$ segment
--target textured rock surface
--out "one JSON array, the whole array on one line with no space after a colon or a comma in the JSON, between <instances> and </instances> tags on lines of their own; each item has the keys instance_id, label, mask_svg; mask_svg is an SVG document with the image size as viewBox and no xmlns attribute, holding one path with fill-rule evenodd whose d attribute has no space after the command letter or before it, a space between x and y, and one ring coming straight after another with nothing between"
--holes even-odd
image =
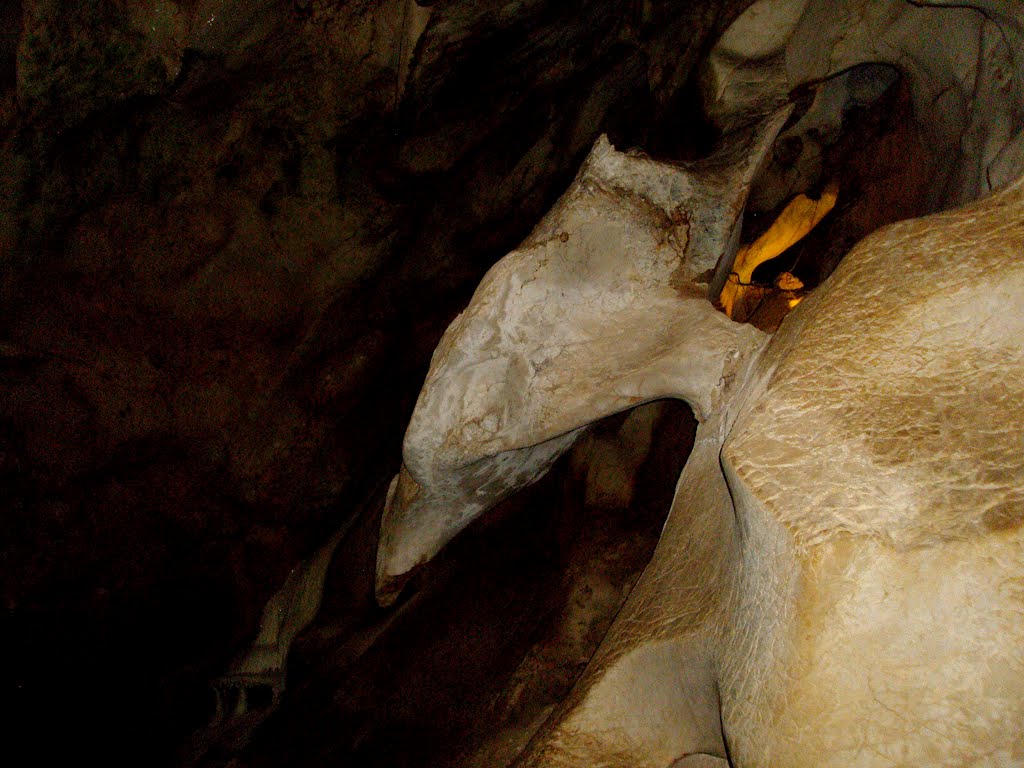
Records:
<instances>
[{"instance_id":1,"label":"textured rock surface","mask_svg":"<svg viewBox=\"0 0 1024 768\"><path fill-rule=\"evenodd\" d=\"M10 754L30 750L41 765L96 756L106 764L162 762L173 744L213 713L207 683L253 640L264 604L296 564L351 515L356 533L342 544L325 602L333 610L304 647L296 697L245 758L255 765L342 762L393 766L423 758L396 745L393 726L424 744L438 720L453 718L443 734L458 738L465 704L480 731L506 669L480 649L473 671L449 687L438 659L454 658L477 633L484 649L518 649L561 593L525 576L518 624L503 637L501 580L494 578L455 600L440 591L422 612L415 636L372 606L377 487L396 470L401 433L436 339L490 265L522 238L564 188L601 130L622 147L640 145L657 156L693 158L709 145L687 78L716 35L747 2L463 0L419 6L409 0L143 0L17 0L0 4L0 592L0 629L9 647L0 683L15 715L8 723ZM995 180L1010 178L1018 117L1016 3L985 2L986 21L965 7L937 9L975 24L960 43L994 80L962 79L946 92L930 68L914 82L960 121L959 104L990 104L981 124L969 121L964 148ZM539 651L520 677L541 693L508 699L519 740L537 728L537 713L560 698L586 652L571 644ZM634 456L619 442L586 435L571 455L594 449L585 496L599 509L617 508L632 492L613 456ZM639 561L626 570L603 564L585 567L621 574L583 601L602 630ZM932 182L932 171L914 170L871 199L894 218L917 210L903 188ZM605 522L583 548L605 552L627 524ZM430 675L405 680L393 660L412 650ZM716 576L694 567L671 582L690 593ZM848 84L823 88L823 107L854 104ZM823 108L800 136L835 130L836 111ZM888 152L917 169L925 156L895 138ZM673 742L648 730L645 745L658 760ZM431 645L437 616L452 618L451 635ZM902 42L882 17L874 27L877 40ZM549 557L526 546L513 571ZM210 760L228 763L233 747L229 733ZM525 534L512 524L495 535L496 547ZM557 690L543 690L550 661ZM592 573L571 589L604 583Z\"/></svg>"},{"instance_id":2,"label":"textured rock surface","mask_svg":"<svg viewBox=\"0 0 1024 768\"><path fill-rule=\"evenodd\" d=\"M888 227L857 246L825 286L787 320L759 364L759 381L725 445L723 461L738 511L751 530L735 626L750 626L756 602L774 604L754 633L726 646L723 667L723 719L734 759L745 765L878 765L901 761L942 765L1020 765L1024 760L1019 724L1024 716L1024 608L1020 574L1024 573L1024 463L1021 452L1024 418L1014 404L1023 398L1024 319L1024 183L961 210ZM776 562L760 555L773 539L781 544Z\"/></svg>"},{"instance_id":3,"label":"textured rock surface","mask_svg":"<svg viewBox=\"0 0 1024 768\"><path fill-rule=\"evenodd\" d=\"M705 413L657 550L583 677L526 752L522 766L622 765L659 767L689 756L728 757L737 765L887 765L905 759L916 763L1018 765L1024 761L1018 723L1024 715L1024 692L1021 517L1024 470L1019 449L1024 423L1013 404L1022 399L1024 273L1018 259L1024 240L1024 181L963 209L885 228L854 249L831 279L797 309L759 356L758 337L747 337L753 365L736 371L737 382Z\"/></svg>"}]
</instances>

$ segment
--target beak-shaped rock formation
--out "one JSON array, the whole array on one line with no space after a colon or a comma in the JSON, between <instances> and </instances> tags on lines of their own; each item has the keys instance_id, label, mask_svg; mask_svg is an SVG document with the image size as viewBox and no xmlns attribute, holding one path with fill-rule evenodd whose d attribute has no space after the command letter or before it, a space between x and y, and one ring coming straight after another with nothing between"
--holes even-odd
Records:
<instances>
[{"instance_id":1,"label":"beak-shaped rock formation","mask_svg":"<svg viewBox=\"0 0 1024 768\"><path fill-rule=\"evenodd\" d=\"M570 189L518 250L503 258L484 279L468 308L449 328L436 351L404 442L404 468L392 485L384 515L378 559L378 598L385 603L394 598L411 569L427 560L480 513L538 477L579 436L579 430L605 416L657 398L678 397L688 401L700 417L713 411L721 395L765 337L754 329L731 323L706 300L709 279L722 254L735 246L740 218L753 176L789 112L784 108L756 127L734 136L721 153L694 164L675 166L616 151L605 139L599 140Z\"/></svg>"}]
</instances>

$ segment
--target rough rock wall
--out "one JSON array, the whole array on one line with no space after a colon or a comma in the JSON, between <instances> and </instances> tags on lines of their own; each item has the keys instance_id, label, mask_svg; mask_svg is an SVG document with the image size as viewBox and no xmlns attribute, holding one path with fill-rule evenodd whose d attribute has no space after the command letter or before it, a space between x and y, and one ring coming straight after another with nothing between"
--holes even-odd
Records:
<instances>
[{"instance_id":1,"label":"rough rock wall","mask_svg":"<svg viewBox=\"0 0 1024 768\"><path fill-rule=\"evenodd\" d=\"M518 241L565 185L597 133L605 129L620 144L682 149L660 120L685 109L688 72L710 41L744 6L742 0L699 3L526 0L439 2L427 11L406 1L128 0L25 0L4 5L0 35L0 449L3 633L9 647L0 683L19 714L8 728L34 746L42 762L67 753L154 762L207 713L204 684L252 634L263 603L298 556L312 550L397 464L401 433L430 352L446 324L491 262ZM35 734L56 728L63 739L36 739Z\"/></svg>"}]
</instances>

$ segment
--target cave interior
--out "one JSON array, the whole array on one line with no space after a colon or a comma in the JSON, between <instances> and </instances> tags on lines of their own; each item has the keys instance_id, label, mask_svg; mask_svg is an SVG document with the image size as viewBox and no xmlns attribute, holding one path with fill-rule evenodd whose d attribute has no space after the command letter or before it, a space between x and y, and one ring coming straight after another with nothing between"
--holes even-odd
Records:
<instances>
[{"instance_id":1,"label":"cave interior","mask_svg":"<svg viewBox=\"0 0 1024 768\"><path fill-rule=\"evenodd\" d=\"M722 122L709 112L706 61L724 32L753 4L748 0L435 0L86 0L6 0L0 9L0 458L4 664L9 754L30 755L37 766L90 756L108 763L212 766L508 766L578 679L654 551L698 424L684 402L660 400L602 419L542 479L476 521L415 575L394 606L382 608L373 595L377 540L385 492L401 461L402 439L436 344L490 267L521 241L566 190L597 138L670 164L707 158L723 138ZM817 200L831 183L838 191L836 205L798 243L757 265L732 318L772 333L797 301L826 280L853 245L880 227L963 203L903 69L870 60L788 92L792 112L751 189L739 241L755 243L798 193ZM238 682L225 673L252 648L272 596L330 540L313 618L287 647L287 678Z\"/></svg>"}]
</instances>

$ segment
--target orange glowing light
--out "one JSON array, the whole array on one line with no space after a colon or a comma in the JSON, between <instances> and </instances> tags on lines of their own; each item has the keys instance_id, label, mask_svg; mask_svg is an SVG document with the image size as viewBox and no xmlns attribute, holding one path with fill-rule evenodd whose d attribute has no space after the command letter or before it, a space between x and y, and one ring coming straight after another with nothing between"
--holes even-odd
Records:
<instances>
[{"instance_id":1,"label":"orange glowing light","mask_svg":"<svg viewBox=\"0 0 1024 768\"><path fill-rule=\"evenodd\" d=\"M720 296L721 303L726 314L731 318L735 307L749 287L755 267L781 254L811 231L834 206L838 195L838 187L833 181L825 189L819 200L814 200L802 194L792 200L767 231L751 244L744 246L738 251L734 264L734 268ZM795 306L799 299L790 299L790 307Z\"/></svg>"}]
</instances>

